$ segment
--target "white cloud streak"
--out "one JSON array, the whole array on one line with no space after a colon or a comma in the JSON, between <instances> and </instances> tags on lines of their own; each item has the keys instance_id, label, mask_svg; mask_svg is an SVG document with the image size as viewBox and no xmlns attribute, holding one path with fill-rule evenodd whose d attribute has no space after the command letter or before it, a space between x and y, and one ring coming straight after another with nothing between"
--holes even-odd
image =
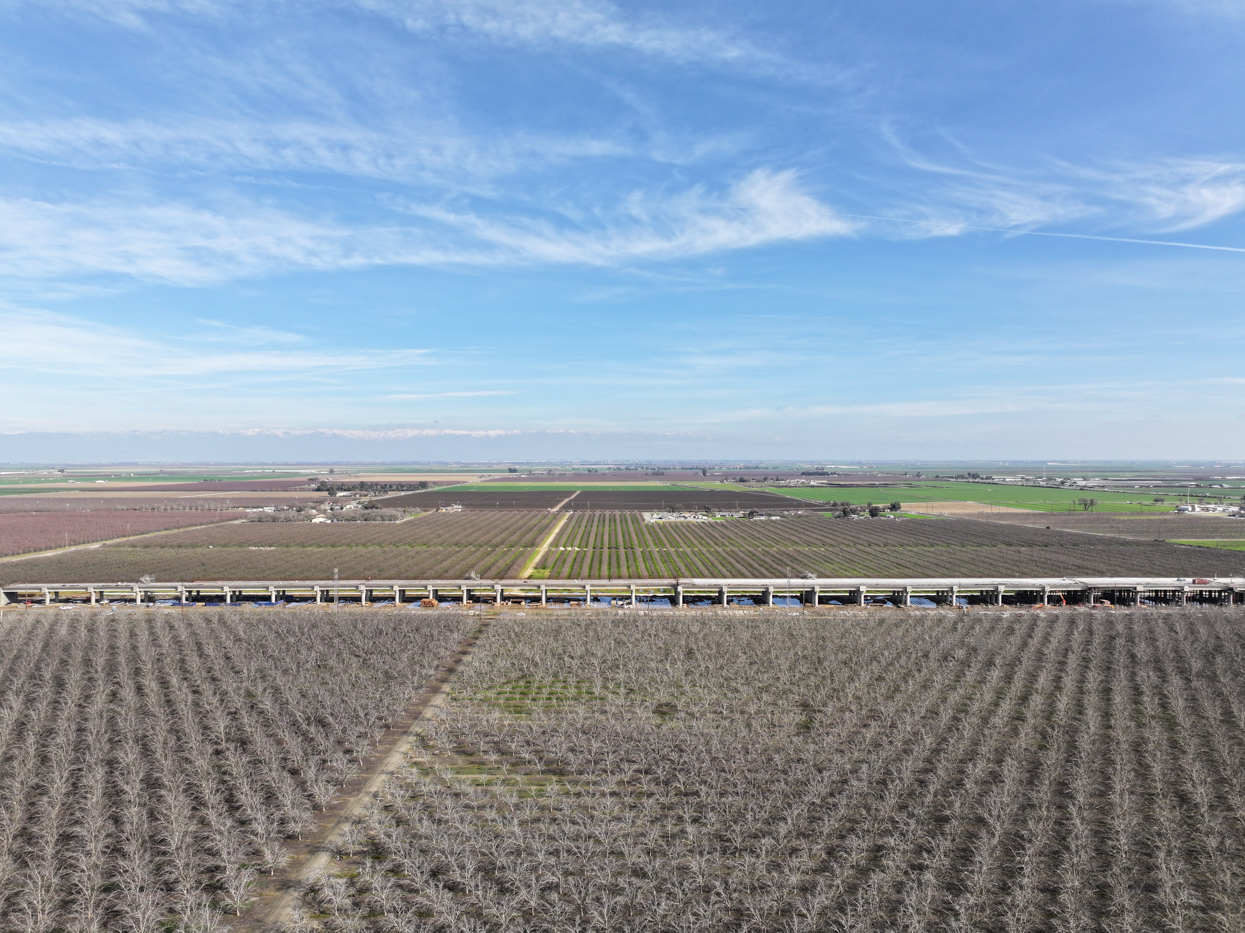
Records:
<instances>
[{"instance_id":1,"label":"white cloud streak","mask_svg":"<svg viewBox=\"0 0 1245 933\"><path fill-rule=\"evenodd\" d=\"M453 391L430 393L408 393L390 394L383 397L389 400L419 400L449 398L467 398L516 395L517 391L501 390L479 390L477 391Z\"/></svg>"},{"instance_id":2,"label":"white cloud streak","mask_svg":"<svg viewBox=\"0 0 1245 933\"><path fill-rule=\"evenodd\" d=\"M109 273L187 285L202 285L230 278L263 275L290 269L350 269L386 265L494 265L536 263L613 264L642 259L663 260L757 246L768 243L849 234L854 225L799 188L793 173L756 171L716 198L699 187L664 199L636 193L599 229L587 232L520 220L506 222L419 205L410 210L424 219L423 225L401 224L361 227L294 216L273 208L238 202L213 210L178 204L134 204L117 201L59 204L27 199L0 200L0 274L24 278ZM462 234L451 244L435 224L447 225Z\"/></svg>"},{"instance_id":3,"label":"white cloud streak","mask_svg":"<svg viewBox=\"0 0 1245 933\"><path fill-rule=\"evenodd\" d=\"M624 17L616 5L595 0L356 0L359 6L396 20L414 32L430 32L442 35L468 35L503 44L543 46L565 44L598 49L623 49L682 62L772 63L774 58L739 38L706 28L680 28L658 20L638 21Z\"/></svg>"},{"instance_id":4,"label":"white cloud streak","mask_svg":"<svg viewBox=\"0 0 1245 933\"><path fill-rule=\"evenodd\" d=\"M602 229L584 230L535 221L500 221L472 214L417 207L412 211L466 231L474 238L499 248L521 261L609 265L632 259L672 259L781 242L850 235L857 226L801 189L794 173L756 170L731 187L725 196L715 197L699 187L664 200L638 193L630 196Z\"/></svg>"},{"instance_id":5,"label":"white cloud streak","mask_svg":"<svg viewBox=\"0 0 1245 933\"><path fill-rule=\"evenodd\" d=\"M346 429L319 428L315 429L246 429L236 433L245 436L269 436L284 437L329 436L366 440L395 440L443 436L486 437L498 437L531 433L520 430L486 429L477 430L463 429L402 428L380 429Z\"/></svg>"},{"instance_id":6,"label":"white cloud streak","mask_svg":"<svg viewBox=\"0 0 1245 933\"><path fill-rule=\"evenodd\" d=\"M1239 253L1245 253L1245 247L1234 247L1171 241L1105 236L1086 234L1067 233L1040 231L1025 231L1026 235L1081 239L1146 245L1175 247Z\"/></svg>"},{"instance_id":7,"label":"white cloud streak","mask_svg":"<svg viewBox=\"0 0 1245 933\"><path fill-rule=\"evenodd\" d=\"M216 320L197 318L194 322L208 329L197 334L195 339L211 341L244 341L252 343L305 343L308 338L304 335L288 331L284 331L262 325L240 326Z\"/></svg>"},{"instance_id":8,"label":"white cloud streak","mask_svg":"<svg viewBox=\"0 0 1245 933\"><path fill-rule=\"evenodd\" d=\"M472 136L448 124L416 121L411 124L369 127L330 122L260 122L243 119L204 118L182 123L158 123L147 120L113 121L90 118L0 123L0 151L41 162L88 170L141 168L165 171L322 173L342 177L426 182L468 186L521 171L530 171L578 159L625 155L629 150L616 142L600 138L517 133L485 139Z\"/></svg>"},{"instance_id":9,"label":"white cloud streak","mask_svg":"<svg viewBox=\"0 0 1245 933\"><path fill-rule=\"evenodd\" d=\"M1108 228L1161 233L1196 229L1245 211L1245 163L1210 159L1166 159L1148 163L1119 164L1105 167L1053 162L1025 169L1005 169L970 160L965 164L940 163L916 153L892 136L890 140L907 166L939 181L911 195L908 203L894 210L891 216L912 236L953 236L978 229L1028 231L1081 221Z\"/></svg>"},{"instance_id":10,"label":"white cloud streak","mask_svg":"<svg viewBox=\"0 0 1245 933\"><path fill-rule=\"evenodd\" d=\"M594 49L618 49L682 63L693 62L772 67L782 64L781 57L758 47L737 35L701 26L683 27L654 15L641 18L626 15L618 6L605 0L323 0L295 3L270 0L269 7L354 9L382 17L416 34L432 34L439 38L471 38L496 44L545 48L562 45ZM153 17L175 15L200 17L219 16L247 8L240 0L63 0L62 9L109 21L129 29L148 30Z\"/></svg>"},{"instance_id":11,"label":"white cloud streak","mask_svg":"<svg viewBox=\"0 0 1245 933\"><path fill-rule=\"evenodd\" d=\"M273 208L239 201L214 210L173 203L138 204L119 201L56 203L26 199L0 199L0 275L35 278L106 273L185 285L204 285L227 279L270 274L291 269L348 269L382 265L428 265L486 261L466 248L451 251L431 246L422 231L410 228L357 228L295 216Z\"/></svg>"},{"instance_id":12,"label":"white cloud streak","mask_svg":"<svg viewBox=\"0 0 1245 933\"><path fill-rule=\"evenodd\" d=\"M141 381L157 378L191 378L222 374L303 375L320 373L405 368L428 364L426 349L399 349L384 351L326 351L250 350L222 352L205 349L199 341L162 339L77 318L35 309L0 309L0 329L10 346L23 348L21 358L10 359L5 367L12 373L18 370L100 376L129 381Z\"/></svg>"},{"instance_id":13,"label":"white cloud streak","mask_svg":"<svg viewBox=\"0 0 1245 933\"><path fill-rule=\"evenodd\" d=\"M1153 225L1152 230L1179 231L1197 228L1245 210L1245 164L1207 160L1167 160L1150 166L1127 167L1114 176L1099 176L1107 185L1107 195L1125 204L1135 205L1142 222Z\"/></svg>"}]
</instances>

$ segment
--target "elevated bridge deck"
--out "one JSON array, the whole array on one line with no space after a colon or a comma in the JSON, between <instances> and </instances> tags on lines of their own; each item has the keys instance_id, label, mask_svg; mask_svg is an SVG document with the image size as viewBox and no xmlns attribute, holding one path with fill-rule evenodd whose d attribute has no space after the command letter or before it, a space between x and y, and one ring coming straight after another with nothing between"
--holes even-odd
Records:
<instances>
[{"instance_id":1,"label":"elevated bridge deck","mask_svg":"<svg viewBox=\"0 0 1245 933\"><path fill-rule=\"evenodd\" d=\"M1245 578L1188 579L1178 578L1085 578L923 578L833 579L702 578L625 580L487 580L211 581L131 583L78 583L7 585L0 589L0 606L105 605L274 605L278 604L417 605L425 599L441 604L552 607L759 606L796 605L808 607L838 605L1089 605L1106 601L1116 605L1236 605L1245 593Z\"/></svg>"}]
</instances>

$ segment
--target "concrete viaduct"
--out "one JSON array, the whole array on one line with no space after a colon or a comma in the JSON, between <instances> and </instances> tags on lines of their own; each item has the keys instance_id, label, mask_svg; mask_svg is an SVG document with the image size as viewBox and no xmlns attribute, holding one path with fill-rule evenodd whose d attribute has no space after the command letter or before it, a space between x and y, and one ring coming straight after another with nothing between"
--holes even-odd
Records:
<instances>
[{"instance_id":1,"label":"concrete viaduct","mask_svg":"<svg viewBox=\"0 0 1245 933\"><path fill-rule=\"evenodd\" d=\"M1236 605L1245 595L1245 578L1188 579L1176 578L985 578L809 579L689 578L630 580L502 580L272 581L16 584L0 587L0 606L105 605L139 607L165 606L384 605L417 605L426 598L444 605L485 605L523 607L785 606L970 605L1097 605L1105 601L1118 606L1161 605Z\"/></svg>"}]
</instances>

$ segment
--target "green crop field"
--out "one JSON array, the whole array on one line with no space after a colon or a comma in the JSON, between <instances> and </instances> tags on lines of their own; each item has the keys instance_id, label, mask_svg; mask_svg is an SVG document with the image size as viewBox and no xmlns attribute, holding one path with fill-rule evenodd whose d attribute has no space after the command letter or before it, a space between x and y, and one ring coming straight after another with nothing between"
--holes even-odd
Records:
<instances>
[{"instance_id":1,"label":"green crop field","mask_svg":"<svg viewBox=\"0 0 1245 933\"><path fill-rule=\"evenodd\" d=\"M1245 540L1173 540L1169 543L1201 547L1226 549L1231 550L1245 550Z\"/></svg>"},{"instance_id":2,"label":"green crop field","mask_svg":"<svg viewBox=\"0 0 1245 933\"><path fill-rule=\"evenodd\" d=\"M1152 502L1154 495L1148 490L1126 493L1091 490L1009 486L985 483L953 482L904 487L764 487L766 491L791 497L821 502L836 501L862 505L867 503L884 504L899 500L905 504L936 501L964 501L1049 512L1082 511L1077 499L1095 499L1094 512L1170 512L1175 506L1174 499L1157 505Z\"/></svg>"},{"instance_id":3,"label":"green crop field","mask_svg":"<svg viewBox=\"0 0 1245 933\"><path fill-rule=\"evenodd\" d=\"M628 484L588 483L558 483L488 482L463 484L438 488L437 492L456 491L500 492L537 492L541 491L573 493L579 491L619 492L632 491L654 492L683 490L689 487L685 485L676 485L664 483L636 483Z\"/></svg>"}]
</instances>

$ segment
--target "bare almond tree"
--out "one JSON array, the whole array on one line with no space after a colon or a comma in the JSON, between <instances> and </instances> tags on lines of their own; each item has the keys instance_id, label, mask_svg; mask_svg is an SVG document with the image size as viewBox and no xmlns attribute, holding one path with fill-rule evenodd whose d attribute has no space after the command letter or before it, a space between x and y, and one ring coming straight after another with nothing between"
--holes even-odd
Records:
<instances>
[{"instance_id":1,"label":"bare almond tree","mask_svg":"<svg viewBox=\"0 0 1245 933\"><path fill-rule=\"evenodd\" d=\"M0 625L0 930L134 931L223 929L222 910L240 911L255 872L280 870L287 858L285 841L308 833L317 824L313 809L350 777L360 753L405 707L446 653L461 639L467 620L460 614L399 612L332 619L323 613L278 612L258 619L236 610L179 614L8 614Z\"/></svg>"},{"instance_id":2,"label":"bare almond tree","mask_svg":"<svg viewBox=\"0 0 1245 933\"><path fill-rule=\"evenodd\" d=\"M1245 848L1240 819L1245 783L1245 633L1238 611L1004 612L984 621L952 612L840 612L829 620L716 613L502 617L457 675L454 703L425 728L421 762L392 779L330 871L315 884L308 902L331 930L840 930L969 931L1230 930L1241 909Z\"/></svg>"}]
</instances>

